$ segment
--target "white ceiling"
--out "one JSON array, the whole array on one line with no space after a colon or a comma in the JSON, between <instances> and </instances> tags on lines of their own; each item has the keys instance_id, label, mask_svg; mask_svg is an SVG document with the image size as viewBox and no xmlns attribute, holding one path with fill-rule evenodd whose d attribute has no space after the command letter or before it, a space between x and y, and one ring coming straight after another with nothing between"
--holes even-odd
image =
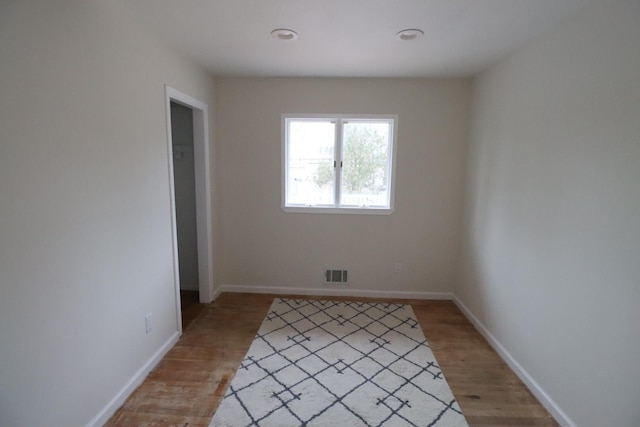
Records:
<instances>
[{"instance_id":1,"label":"white ceiling","mask_svg":"<svg viewBox=\"0 0 640 427\"><path fill-rule=\"evenodd\" d=\"M119 0L144 24L164 40L217 75L363 77L447 77L470 76L482 71L496 61L576 12L590 0ZM275 28L289 28L299 33L299 39L289 42L278 41L269 35ZM424 38L412 41L401 41L394 37L399 30L418 27L424 31Z\"/></svg>"}]
</instances>

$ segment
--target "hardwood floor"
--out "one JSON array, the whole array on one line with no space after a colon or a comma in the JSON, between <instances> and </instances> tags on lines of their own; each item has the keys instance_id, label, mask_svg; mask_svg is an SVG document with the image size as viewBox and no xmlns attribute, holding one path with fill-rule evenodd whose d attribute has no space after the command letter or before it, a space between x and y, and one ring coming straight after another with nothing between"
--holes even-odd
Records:
<instances>
[{"instance_id":1,"label":"hardwood floor","mask_svg":"<svg viewBox=\"0 0 640 427\"><path fill-rule=\"evenodd\" d=\"M183 331L193 322L204 309L207 305L199 303L199 291L190 291L180 290L181 301L181 305L182 323Z\"/></svg>"},{"instance_id":2,"label":"hardwood floor","mask_svg":"<svg viewBox=\"0 0 640 427\"><path fill-rule=\"evenodd\" d=\"M208 426L217 406L269 308L275 295L224 293L211 304L203 306L199 314L184 331L180 340L168 353L142 384L108 422L107 426L187 426L191 427ZM527 426L558 426L554 420L451 301L393 300L411 304L445 376L470 426L486 427ZM325 299L353 300L357 298L321 297Z\"/></svg>"}]
</instances>

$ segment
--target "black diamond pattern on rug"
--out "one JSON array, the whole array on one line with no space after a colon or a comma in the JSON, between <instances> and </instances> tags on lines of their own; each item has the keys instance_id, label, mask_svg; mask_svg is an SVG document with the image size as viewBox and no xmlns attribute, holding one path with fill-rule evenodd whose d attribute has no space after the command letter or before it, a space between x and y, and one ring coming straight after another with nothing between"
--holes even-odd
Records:
<instances>
[{"instance_id":1,"label":"black diamond pattern on rug","mask_svg":"<svg viewBox=\"0 0 640 427\"><path fill-rule=\"evenodd\" d=\"M303 299L275 299L211 422L211 427L366 426L463 427L467 424L432 353L410 305L379 303L307 300Z\"/></svg>"}]
</instances>

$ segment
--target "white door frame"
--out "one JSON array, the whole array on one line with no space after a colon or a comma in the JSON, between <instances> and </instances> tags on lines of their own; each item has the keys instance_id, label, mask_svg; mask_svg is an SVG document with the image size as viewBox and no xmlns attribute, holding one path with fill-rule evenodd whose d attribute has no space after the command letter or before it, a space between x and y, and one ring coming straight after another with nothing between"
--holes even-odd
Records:
<instances>
[{"instance_id":1,"label":"white door frame","mask_svg":"<svg viewBox=\"0 0 640 427\"><path fill-rule=\"evenodd\" d=\"M198 257L199 297L201 303L210 303L213 299L213 275L211 201L209 144L208 133L208 105L169 86L165 86L166 116L167 126L168 156L172 233L174 278L175 288L178 331L182 332L180 296L179 262L178 257L177 234L172 142L171 113L170 102L174 102L192 109L193 113L194 156L195 178L197 243Z\"/></svg>"}]
</instances>

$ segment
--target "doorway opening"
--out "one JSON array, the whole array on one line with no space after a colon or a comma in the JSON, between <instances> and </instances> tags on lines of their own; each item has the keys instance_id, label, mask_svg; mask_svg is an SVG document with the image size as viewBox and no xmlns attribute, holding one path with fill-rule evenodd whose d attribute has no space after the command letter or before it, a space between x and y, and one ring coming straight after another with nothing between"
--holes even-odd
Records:
<instances>
[{"instance_id":1,"label":"doorway opening","mask_svg":"<svg viewBox=\"0 0 640 427\"><path fill-rule=\"evenodd\" d=\"M198 303L209 303L212 299L212 279L209 165L207 105L167 86L166 91L166 100L169 152L169 167L171 194L171 207L173 250L173 263L176 301L177 327L180 332L194 319L203 307Z\"/></svg>"}]
</instances>

